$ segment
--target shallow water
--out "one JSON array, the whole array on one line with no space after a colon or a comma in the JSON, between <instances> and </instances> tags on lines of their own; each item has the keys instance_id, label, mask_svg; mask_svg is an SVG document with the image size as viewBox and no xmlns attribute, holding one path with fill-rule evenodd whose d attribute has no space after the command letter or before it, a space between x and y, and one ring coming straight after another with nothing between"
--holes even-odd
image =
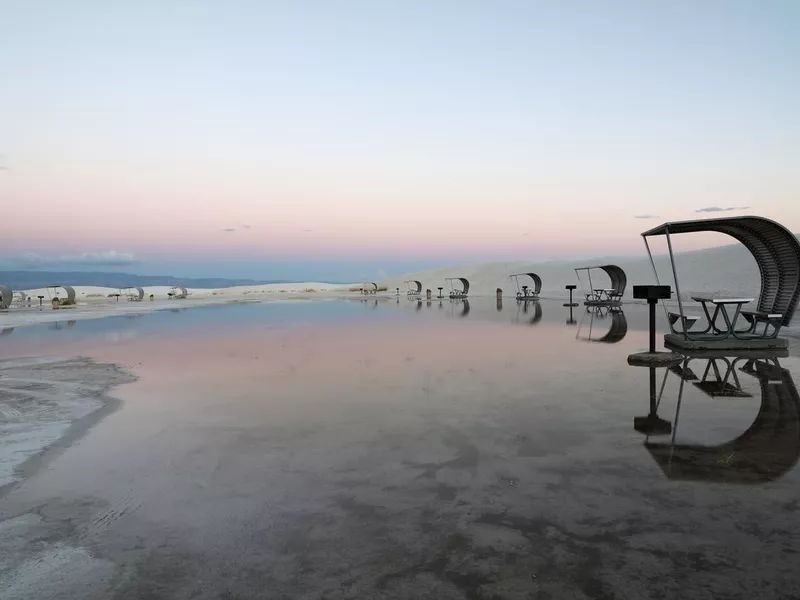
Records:
<instances>
[{"instance_id":1,"label":"shallow water","mask_svg":"<svg viewBox=\"0 0 800 600\"><path fill-rule=\"evenodd\" d=\"M74 588L73 598L789 598L800 594L796 552L800 549L800 471L790 459L798 445L796 410L771 416L766 433L749 432L750 447L723 445L745 433L764 408L762 379L737 370L742 390L752 397L712 397L686 381L678 415L679 376L669 372L657 416L671 423L672 434L648 437L634 429L634 419L650 413L649 369L628 367L626 357L647 345L647 307L626 306L624 315L592 315L551 301L526 306L478 299L467 304L399 299L211 307L18 329L0 339L0 356L83 355L120 364L140 377L111 391L124 402L82 438L0 500L0 517L38 519L33 525L26 521L17 546L28 548L44 539L62 551L80 552L81 567L68 569L52 598ZM49 598L45 578L19 568L9 590ZM722 446L688 465L674 448ZM790 396L795 390L790 378L767 384ZM751 448L755 433L760 436L756 455L748 463L736 457ZM780 359L789 373L799 373L796 358ZM706 361L691 363L698 376L702 376ZM656 381L659 390L666 370L658 369Z\"/></svg>"}]
</instances>

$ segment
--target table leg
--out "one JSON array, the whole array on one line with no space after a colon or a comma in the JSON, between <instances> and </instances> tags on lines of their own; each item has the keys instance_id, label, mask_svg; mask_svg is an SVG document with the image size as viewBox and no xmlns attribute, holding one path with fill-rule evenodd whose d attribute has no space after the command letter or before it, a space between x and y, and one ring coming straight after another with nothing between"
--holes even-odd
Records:
<instances>
[{"instance_id":1,"label":"table leg","mask_svg":"<svg viewBox=\"0 0 800 600\"><path fill-rule=\"evenodd\" d=\"M682 328L684 336L688 339L699 339L701 338L692 336L701 336L708 333L712 330L713 326L713 321L707 307L707 303L701 301L701 305L705 314L708 324L704 330L700 331L695 331L690 333L686 328L686 324L684 321L682 324Z\"/></svg>"}]
</instances>

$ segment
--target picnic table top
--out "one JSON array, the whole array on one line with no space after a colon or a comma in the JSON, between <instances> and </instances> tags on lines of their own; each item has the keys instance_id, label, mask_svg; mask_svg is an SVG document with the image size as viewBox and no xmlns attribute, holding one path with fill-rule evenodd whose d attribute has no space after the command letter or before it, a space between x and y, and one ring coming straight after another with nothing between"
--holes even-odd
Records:
<instances>
[{"instance_id":1,"label":"picnic table top","mask_svg":"<svg viewBox=\"0 0 800 600\"><path fill-rule=\"evenodd\" d=\"M695 296L692 296L692 300L705 303L708 302L715 304L746 304L754 301L754 298L734 298L716 297L708 295L699 295Z\"/></svg>"}]
</instances>

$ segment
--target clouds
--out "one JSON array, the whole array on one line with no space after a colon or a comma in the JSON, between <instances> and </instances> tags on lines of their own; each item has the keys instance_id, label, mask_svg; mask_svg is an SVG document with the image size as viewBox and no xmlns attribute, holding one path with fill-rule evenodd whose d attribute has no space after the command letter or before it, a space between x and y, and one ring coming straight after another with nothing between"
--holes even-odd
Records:
<instances>
[{"instance_id":1,"label":"clouds","mask_svg":"<svg viewBox=\"0 0 800 600\"><path fill-rule=\"evenodd\" d=\"M742 206L740 207L708 207L695 210L696 213L704 213L727 212L732 211L749 209L749 206Z\"/></svg>"},{"instance_id":2,"label":"clouds","mask_svg":"<svg viewBox=\"0 0 800 600\"><path fill-rule=\"evenodd\" d=\"M87 252L75 254L65 254L57 256L51 256L29 253L8 257L3 261L7 268L28 269L36 269L57 267L62 268L69 268L107 266L126 266L133 265L139 262L132 253L120 252L112 250L97 252Z\"/></svg>"},{"instance_id":3,"label":"clouds","mask_svg":"<svg viewBox=\"0 0 800 600\"><path fill-rule=\"evenodd\" d=\"M634 218L637 219L654 219L661 218L657 215L649 214L643 214L639 215L635 215Z\"/></svg>"},{"instance_id":4,"label":"clouds","mask_svg":"<svg viewBox=\"0 0 800 600\"><path fill-rule=\"evenodd\" d=\"M222 228L221 231L227 233L231 233L237 231L237 227L243 229L243 230L247 230L251 229L251 226L246 224L239 224L235 227L230 227Z\"/></svg>"}]
</instances>

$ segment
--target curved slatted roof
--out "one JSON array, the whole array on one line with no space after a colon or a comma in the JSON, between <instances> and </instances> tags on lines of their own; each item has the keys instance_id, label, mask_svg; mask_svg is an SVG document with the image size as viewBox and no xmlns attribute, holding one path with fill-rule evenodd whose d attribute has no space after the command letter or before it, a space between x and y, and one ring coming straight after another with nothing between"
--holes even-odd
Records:
<instances>
[{"instance_id":1,"label":"curved slatted roof","mask_svg":"<svg viewBox=\"0 0 800 600\"><path fill-rule=\"evenodd\" d=\"M592 266L576 268L575 271L598 269L603 270L608 275L611 282L611 289L614 290L613 295L623 296L627 283L627 278L623 269L616 265L599 265L597 266Z\"/></svg>"},{"instance_id":2,"label":"curved slatted roof","mask_svg":"<svg viewBox=\"0 0 800 600\"><path fill-rule=\"evenodd\" d=\"M139 300L143 299L145 294L143 288L138 286L132 286L125 288L126 294L135 298Z\"/></svg>"},{"instance_id":3,"label":"curved slatted roof","mask_svg":"<svg viewBox=\"0 0 800 600\"><path fill-rule=\"evenodd\" d=\"M458 278L447 278L448 281L458 280L462 283L463 287L463 289L461 293L466 294L468 293L470 285L469 281L465 278L461 277L456 277Z\"/></svg>"},{"instance_id":4,"label":"curved slatted roof","mask_svg":"<svg viewBox=\"0 0 800 600\"><path fill-rule=\"evenodd\" d=\"M59 288L63 289L67 295L67 300L74 303L75 302L76 294L74 289L72 286L56 284L46 286L50 289L56 290Z\"/></svg>"},{"instance_id":5,"label":"curved slatted roof","mask_svg":"<svg viewBox=\"0 0 800 600\"><path fill-rule=\"evenodd\" d=\"M751 253L756 261L761 275L761 290L757 309L766 312L783 314L783 325L789 325L800 300L800 244L794 234L775 221L755 216L747 216L666 223L643 233L643 237L701 232L717 232L727 234L743 244Z\"/></svg>"},{"instance_id":6,"label":"curved slatted roof","mask_svg":"<svg viewBox=\"0 0 800 600\"><path fill-rule=\"evenodd\" d=\"M535 273L530 272L526 273L523 273L511 275L514 277L527 276L531 278L534 283L533 290L534 294L538 295L541 292L542 282L541 278Z\"/></svg>"},{"instance_id":7,"label":"curved slatted roof","mask_svg":"<svg viewBox=\"0 0 800 600\"><path fill-rule=\"evenodd\" d=\"M415 280L408 280L403 283L411 283L415 284L417 293L421 293L422 291L422 285L421 281Z\"/></svg>"}]
</instances>

